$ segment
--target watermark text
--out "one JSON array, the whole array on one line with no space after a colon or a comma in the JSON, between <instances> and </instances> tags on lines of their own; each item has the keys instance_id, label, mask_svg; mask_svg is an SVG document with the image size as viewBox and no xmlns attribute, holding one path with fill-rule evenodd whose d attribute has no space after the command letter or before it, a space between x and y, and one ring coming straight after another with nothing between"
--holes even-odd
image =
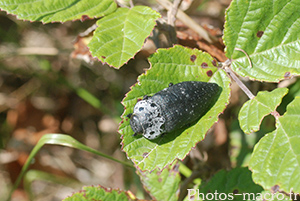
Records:
<instances>
[{"instance_id":1,"label":"watermark text","mask_svg":"<svg viewBox=\"0 0 300 201\"><path fill-rule=\"evenodd\" d=\"M203 193L198 190L200 189L187 189L188 191L188 200L192 201L201 200L205 201L206 199L207 201L214 200L221 200L219 201L226 200L233 200L237 196L242 196L242 200L271 200L269 201L276 200L297 200L297 195L299 195L299 193L293 193L291 189L289 194L279 193L281 192L275 193L268 192L260 193L219 193L216 189L215 192Z\"/></svg>"}]
</instances>

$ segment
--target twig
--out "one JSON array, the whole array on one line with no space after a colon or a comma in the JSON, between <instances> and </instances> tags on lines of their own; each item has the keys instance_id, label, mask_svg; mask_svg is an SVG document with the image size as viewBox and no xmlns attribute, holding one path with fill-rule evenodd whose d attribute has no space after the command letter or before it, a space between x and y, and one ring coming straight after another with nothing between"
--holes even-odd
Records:
<instances>
[{"instance_id":1,"label":"twig","mask_svg":"<svg viewBox=\"0 0 300 201\"><path fill-rule=\"evenodd\" d=\"M180 5L182 1L183 0L174 0L172 8L168 11L168 24L172 26L175 26L176 15L178 10L178 8Z\"/></svg>"},{"instance_id":2,"label":"twig","mask_svg":"<svg viewBox=\"0 0 300 201\"><path fill-rule=\"evenodd\" d=\"M249 98L249 99L253 99L255 97L252 93L244 84L235 74L230 68L231 62L231 60L228 60L223 63L223 67L224 69L230 76L238 85L244 92Z\"/></svg>"},{"instance_id":3,"label":"twig","mask_svg":"<svg viewBox=\"0 0 300 201\"><path fill-rule=\"evenodd\" d=\"M218 41L216 37L213 36L208 32L201 26L198 24L191 18L182 11L179 8L176 15L176 17L191 29L198 33L203 39L210 43L213 43ZM171 10L172 8L172 3L171 3L167 0L156 0L158 3L168 10Z\"/></svg>"},{"instance_id":4,"label":"twig","mask_svg":"<svg viewBox=\"0 0 300 201\"><path fill-rule=\"evenodd\" d=\"M94 24L86 30L78 35L81 37L83 37L87 36L92 32L98 27L96 23Z\"/></svg>"},{"instance_id":5,"label":"twig","mask_svg":"<svg viewBox=\"0 0 300 201\"><path fill-rule=\"evenodd\" d=\"M132 0L130 0L129 3L131 8L135 7L134 6L134 4Z\"/></svg>"}]
</instances>

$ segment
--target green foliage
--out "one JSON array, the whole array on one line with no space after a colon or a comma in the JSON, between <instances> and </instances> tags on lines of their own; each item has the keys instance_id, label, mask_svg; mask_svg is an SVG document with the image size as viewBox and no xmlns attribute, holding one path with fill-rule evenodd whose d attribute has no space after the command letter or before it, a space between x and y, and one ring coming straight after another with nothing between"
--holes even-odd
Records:
<instances>
[{"instance_id":1,"label":"green foliage","mask_svg":"<svg viewBox=\"0 0 300 201\"><path fill-rule=\"evenodd\" d=\"M300 149L299 145L300 141L299 131L300 113L300 98L298 95L293 102L288 105L287 112L276 120L276 130L265 135L258 143L255 147L249 166L253 173L253 180L261 185L266 189L270 189L274 186L280 184L280 189L286 192L290 192L291 188L295 192L300 192L300 182L298 178L300 177L300 158L299 160Z\"/></svg>"},{"instance_id":2,"label":"green foliage","mask_svg":"<svg viewBox=\"0 0 300 201\"><path fill-rule=\"evenodd\" d=\"M251 79L272 82L276 82L292 76L300 74L299 56L300 42L300 7L299 0L283 1L257 0L241 1L233 0L226 13L226 20L224 32L224 41L226 45L226 57L233 59L232 69L240 75L250 77ZM252 63L252 68L244 52L238 51L235 47L244 50L249 56Z\"/></svg>"},{"instance_id":3,"label":"green foliage","mask_svg":"<svg viewBox=\"0 0 300 201\"><path fill-rule=\"evenodd\" d=\"M119 130L122 137L122 149L133 162L145 187L156 200L178 200L178 192L181 179L179 175L177 159L183 160L197 143L202 140L229 103L231 80L224 70L216 65L216 61L208 54L195 49L190 49L177 45L168 49L160 49L149 58L151 68L138 77L138 82L125 97L122 102L125 108ZM245 103L239 113L240 128L246 133L265 131L259 127L266 115L272 114L276 120L276 129L262 137L256 145L251 157L249 167L253 174L246 168L237 168L227 172L222 170L214 175L210 181L201 184L198 190L205 194L212 193L216 190L220 193L265 193L277 184L283 192L300 192L300 163L299 132L300 112L299 79L291 88L288 102L282 98L289 92L286 88L281 88L268 92L258 92L257 96ZM299 0L255 0L243 1L233 0L226 13L226 20L223 39L226 46L226 56L231 59L230 67L241 76L248 77L253 80L272 82L277 82L300 74L299 56L300 48L300 7ZM1 0L0 8L24 20L39 21L44 23L103 17L96 22L98 26L88 46L93 56L115 68L119 68L133 57L141 48L153 29L160 14L148 7L140 6L130 8L117 8L117 4L112 0L93 1L87 0L82 0L74 2L69 0L63 1ZM175 131L155 140L148 140L141 136L132 136L133 132L129 124L129 119L125 116L132 113L135 103L145 95L152 95L168 86L170 82L175 84L184 81L200 81L217 83L222 89L220 96L212 108L195 124L184 130ZM92 149L65 135L51 134L42 137L30 154L13 188L16 189L37 152L46 144L51 144L67 146L91 152L131 167L132 165ZM88 187L64 200L138 200L130 191L109 190L101 186ZM238 144L240 155L248 156L258 139L254 133L253 136L237 140L245 142L237 143L234 138L231 146ZM101 108L102 104L92 94L81 88L77 88L76 93L96 108ZM282 101L287 106L287 112L280 117L276 110ZM241 197L233 195L236 200L242 200ZM45 179L50 175L44 175Z\"/></svg>"},{"instance_id":4,"label":"green foliage","mask_svg":"<svg viewBox=\"0 0 300 201\"><path fill-rule=\"evenodd\" d=\"M202 183L199 188L199 193L204 193L205 197L210 193L214 194L216 191L219 195L215 197L214 196L215 200L233 200L238 201L247 200L249 199L244 199L243 195L237 195L235 194L252 193L254 194L262 192L263 188L253 182L251 176L251 172L246 168L236 168L229 171L222 170L217 173L213 176L209 182ZM209 199L209 196L204 198Z\"/></svg>"},{"instance_id":5,"label":"green foliage","mask_svg":"<svg viewBox=\"0 0 300 201\"><path fill-rule=\"evenodd\" d=\"M168 167L161 171L157 170L157 169L152 172L151 173L146 171L144 172L137 170L143 184L146 189L152 196L154 198L161 201L178 200L178 195L179 193L178 188L181 179L180 176L178 169L179 164L176 161L175 163L168 166Z\"/></svg>"},{"instance_id":6,"label":"green foliage","mask_svg":"<svg viewBox=\"0 0 300 201\"><path fill-rule=\"evenodd\" d=\"M155 20L159 18L160 14L152 10L151 8L143 6L136 6L131 9L125 8L120 8L112 14L104 18L100 19L97 23L98 27L95 32L93 38L89 44L90 50L93 56L95 56L104 63L105 62L114 67L118 68L120 67L137 53L142 47L146 38L148 37L153 28L155 24Z\"/></svg>"},{"instance_id":7,"label":"green foliage","mask_svg":"<svg viewBox=\"0 0 300 201\"><path fill-rule=\"evenodd\" d=\"M258 131L260 126L260 124L264 117L272 112L275 112L277 107L281 102L283 96L287 94L288 90L289 89L283 88L278 88L271 92L259 92L256 97L246 102L241 109L239 113L239 121L242 129L245 133L249 133ZM272 99L269 98L272 97Z\"/></svg>"},{"instance_id":8,"label":"green foliage","mask_svg":"<svg viewBox=\"0 0 300 201\"><path fill-rule=\"evenodd\" d=\"M260 185L254 183L251 176L251 172L248 168L244 167L245 168L235 168L229 171L222 170L218 172L207 182L203 182L199 187L199 191L195 190L190 190L190 194L187 197L187 201L193 194L196 201L199 195L201 199L203 195L205 200L227 200L242 201L249 200L247 201L256 200L288 200L290 196L288 196L283 193L276 193L269 191L264 191Z\"/></svg>"},{"instance_id":9,"label":"green foliage","mask_svg":"<svg viewBox=\"0 0 300 201\"><path fill-rule=\"evenodd\" d=\"M191 49L180 46L176 46L169 49L161 49L150 58L151 68L144 74L138 78L139 82L132 89L127 95L122 102L125 108L126 108L122 116L124 119L120 126L119 131L123 136L123 149L131 160L142 170L152 171L157 167L161 169L171 163L176 159L183 159L197 143L204 138L209 128L218 120L218 116L225 108L228 103L230 91L229 85L230 81L224 71L216 68L213 64L213 58L207 54L195 49ZM183 131L178 131L169 133L160 138L151 141L141 136L132 137L133 132L129 124L129 119L125 116L133 112L133 108L138 99L146 95L151 95L167 87L170 82L175 84L186 80L195 81L215 82L222 88L222 92L219 98L213 107L195 124L189 128ZM196 57L195 61L191 60L192 54Z\"/></svg>"},{"instance_id":10,"label":"green foliage","mask_svg":"<svg viewBox=\"0 0 300 201\"><path fill-rule=\"evenodd\" d=\"M34 21L40 21L44 23L55 22L65 22L71 20L85 19L85 17L92 18L98 18L113 12L117 7L116 3L112 0L103 0L99 1L95 0L82 0L78 1L68 0L59 1L47 0L42 0L38 1L32 0L18 0L14 1L8 0L0 0L0 8L7 11L9 13L16 15L20 19Z\"/></svg>"},{"instance_id":11,"label":"green foliage","mask_svg":"<svg viewBox=\"0 0 300 201\"><path fill-rule=\"evenodd\" d=\"M124 201L134 201L132 200L138 201L133 194L129 191L124 191L113 189L107 189L101 186L90 186L86 187L82 187L84 188L79 192L75 193L71 196L63 200L66 201L81 201L100 200L105 200Z\"/></svg>"}]
</instances>

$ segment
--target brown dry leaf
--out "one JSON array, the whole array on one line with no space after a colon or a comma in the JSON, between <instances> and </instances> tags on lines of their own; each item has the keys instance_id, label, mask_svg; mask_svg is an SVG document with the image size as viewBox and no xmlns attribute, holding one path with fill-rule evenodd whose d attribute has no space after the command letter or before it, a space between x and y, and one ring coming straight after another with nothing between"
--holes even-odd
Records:
<instances>
[{"instance_id":1,"label":"brown dry leaf","mask_svg":"<svg viewBox=\"0 0 300 201\"><path fill-rule=\"evenodd\" d=\"M92 38L92 36L88 35L86 36L77 36L76 40L73 46L74 46L74 50L71 54L71 57L74 58L78 59L83 60L87 63L92 64L95 60L91 54L87 45L90 41Z\"/></svg>"},{"instance_id":2,"label":"brown dry leaf","mask_svg":"<svg viewBox=\"0 0 300 201\"><path fill-rule=\"evenodd\" d=\"M215 36L219 38L219 42L214 44L210 44L208 43L204 40L195 32L179 22L176 22L177 33L178 41L179 39L179 44L193 48L197 48L206 52L207 52L218 60L222 62L227 60L227 56L226 58L224 51L224 45L222 41L221 35L222 33L220 29L216 28L211 28L207 26L204 25L203 28L207 30L212 36Z\"/></svg>"},{"instance_id":3,"label":"brown dry leaf","mask_svg":"<svg viewBox=\"0 0 300 201\"><path fill-rule=\"evenodd\" d=\"M219 61L223 62L227 60L228 59L225 55L225 53L221 50L219 49L215 46L211 44L207 44L206 42L201 41L197 41L197 46L198 48L207 52L213 57L214 57Z\"/></svg>"}]
</instances>

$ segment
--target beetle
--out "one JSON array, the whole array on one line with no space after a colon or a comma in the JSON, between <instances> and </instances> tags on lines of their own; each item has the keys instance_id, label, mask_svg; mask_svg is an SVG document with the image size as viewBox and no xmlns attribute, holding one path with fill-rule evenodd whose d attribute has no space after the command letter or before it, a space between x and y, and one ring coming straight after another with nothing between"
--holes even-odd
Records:
<instances>
[{"instance_id":1,"label":"beetle","mask_svg":"<svg viewBox=\"0 0 300 201\"><path fill-rule=\"evenodd\" d=\"M152 97L145 95L142 100L138 101L134 107L133 111L134 112L126 116L130 117L130 126L134 132L134 136L141 133L146 138L152 140L157 138L163 134L177 130L196 122L199 119L212 107L220 95L221 87L215 83L211 83L195 81L186 81L173 85L171 82L168 87L154 94Z\"/></svg>"}]
</instances>

